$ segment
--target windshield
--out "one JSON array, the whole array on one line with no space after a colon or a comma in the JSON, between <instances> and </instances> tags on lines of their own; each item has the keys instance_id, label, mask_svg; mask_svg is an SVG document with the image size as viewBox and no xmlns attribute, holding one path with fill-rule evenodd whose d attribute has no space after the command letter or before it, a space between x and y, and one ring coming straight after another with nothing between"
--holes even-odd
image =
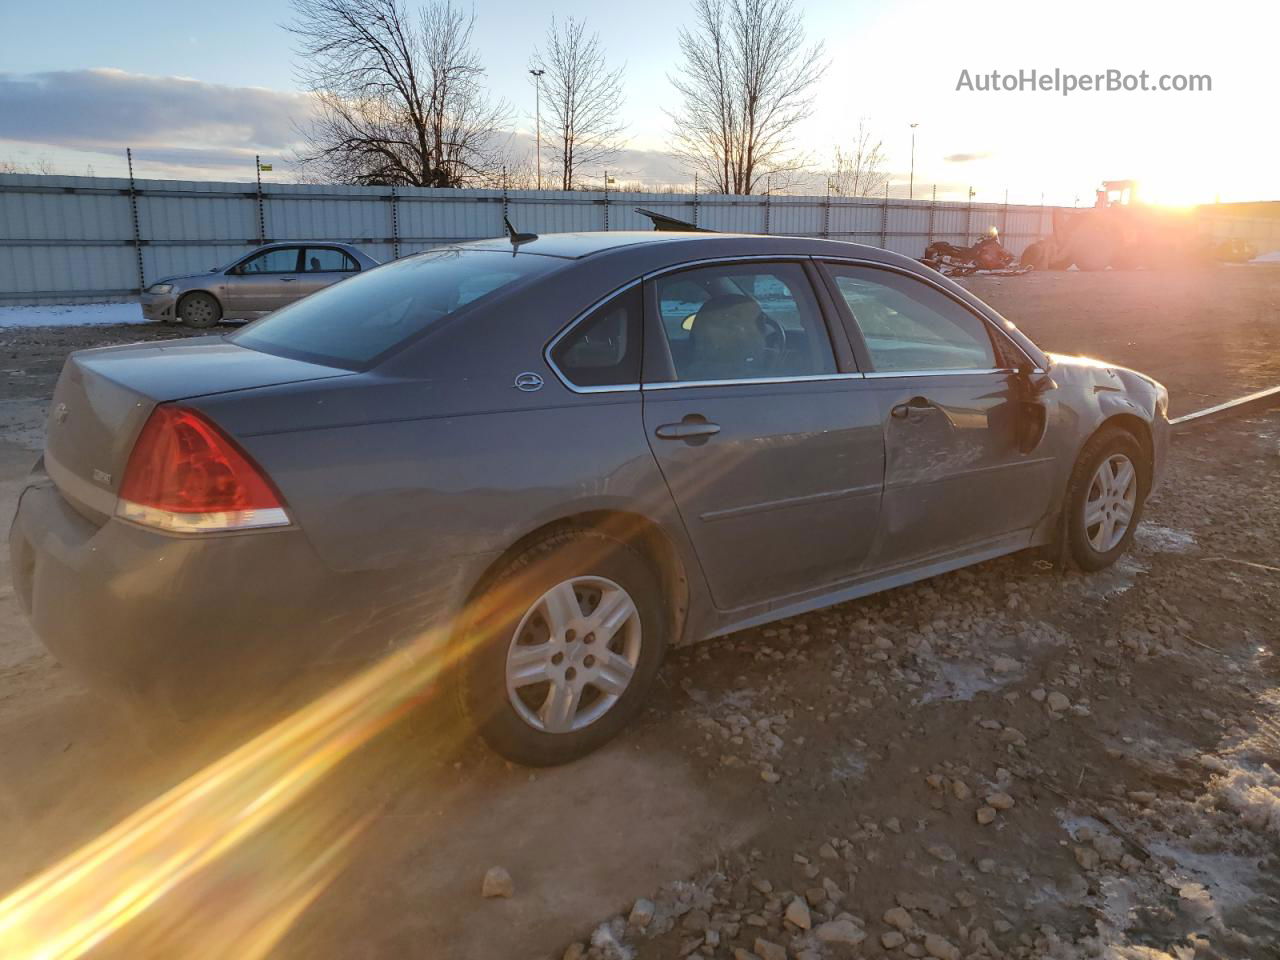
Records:
<instances>
[{"instance_id":1,"label":"windshield","mask_svg":"<svg viewBox=\"0 0 1280 960\"><path fill-rule=\"evenodd\" d=\"M559 261L534 255L515 256L499 251L461 250L452 248L416 255L357 275L266 316L228 338L248 348L352 368L366 367L377 358L476 301L521 280L552 270Z\"/></svg>"}]
</instances>

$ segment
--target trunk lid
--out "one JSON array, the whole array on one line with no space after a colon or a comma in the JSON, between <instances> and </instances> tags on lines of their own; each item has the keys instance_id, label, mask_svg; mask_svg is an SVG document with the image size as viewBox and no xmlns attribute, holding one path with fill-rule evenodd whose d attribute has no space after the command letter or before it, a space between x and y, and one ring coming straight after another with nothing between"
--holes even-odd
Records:
<instances>
[{"instance_id":1,"label":"trunk lid","mask_svg":"<svg viewBox=\"0 0 1280 960\"><path fill-rule=\"evenodd\" d=\"M253 351L214 337L193 340L102 348L70 354L57 383L47 423L44 460L46 470L66 500L93 519L103 521L115 511L116 495L134 440L156 404L259 387L352 375L351 371Z\"/></svg>"}]
</instances>

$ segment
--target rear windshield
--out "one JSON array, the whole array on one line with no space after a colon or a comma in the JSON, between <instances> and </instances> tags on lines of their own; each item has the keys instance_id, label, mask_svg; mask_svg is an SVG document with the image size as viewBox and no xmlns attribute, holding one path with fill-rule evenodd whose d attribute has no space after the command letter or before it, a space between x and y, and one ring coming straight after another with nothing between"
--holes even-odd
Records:
<instances>
[{"instance_id":1,"label":"rear windshield","mask_svg":"<svg viewBox=\"0 0 1280 960\"><path fill-rule=\"evenodd\" d=\"M560 261L547 257L490 251L447 249L416 255L346 279L252 323L230 337L233 342L252 349L358 369L476 301L524 279L552 270Z\"/></svg>"}]
</instances>

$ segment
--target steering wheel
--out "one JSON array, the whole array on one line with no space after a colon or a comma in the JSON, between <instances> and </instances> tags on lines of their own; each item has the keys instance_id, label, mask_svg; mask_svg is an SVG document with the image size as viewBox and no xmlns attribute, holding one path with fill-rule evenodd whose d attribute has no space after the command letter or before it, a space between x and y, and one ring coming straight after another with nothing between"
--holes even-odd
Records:
<instances>
[{"instance_id":1,"label":"steering wheel","mask_svg":"<svg viewBox=\"0 0 1280 960\"><path fill-rule=\"evenodd\" d=\"M757 321L764 335L764 347L762 353L762 369L769 371L775 371L781 369L786 351L786 343L787 339L785 330L778 321L761 311L758 316Z\"/></svg>"}]
</instances>

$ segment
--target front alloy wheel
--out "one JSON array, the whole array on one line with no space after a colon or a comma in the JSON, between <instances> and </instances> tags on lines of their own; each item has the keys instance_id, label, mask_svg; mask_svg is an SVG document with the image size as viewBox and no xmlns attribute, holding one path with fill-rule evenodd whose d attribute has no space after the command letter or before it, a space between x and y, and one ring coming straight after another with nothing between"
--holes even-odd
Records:
<instances>
[{"instance_id":1,"label":"front alloy wheel","mask_svg":"<svg viewBox=\"0 0 1280 960\"><path fill-rule=\"evenodd\" d=\"M1067 497L1066 511L1067 539L1074 560L1084 571L1098 571L1115 562L1129 546L1141 517L1149 482L1150 465L1138 440L1130 432L1118 427L1108 427L1099 431L1084 447L1074 467Z\"/></svg>"},{"instance_id":2,"label":"front alloy wheel","mask_svg":"<svg viewBox=\"0 0 1280 960\"><path fill-rule=\"evenodd\" d=\"M1123 453L1116 453L1102 462L1094 473L1086 500L1084 522L1090 545L1101 555L1115 548L1124 537L1129 527L1137 497L1137 472L1131 460Z\"/></svg>"}]
</instances>

